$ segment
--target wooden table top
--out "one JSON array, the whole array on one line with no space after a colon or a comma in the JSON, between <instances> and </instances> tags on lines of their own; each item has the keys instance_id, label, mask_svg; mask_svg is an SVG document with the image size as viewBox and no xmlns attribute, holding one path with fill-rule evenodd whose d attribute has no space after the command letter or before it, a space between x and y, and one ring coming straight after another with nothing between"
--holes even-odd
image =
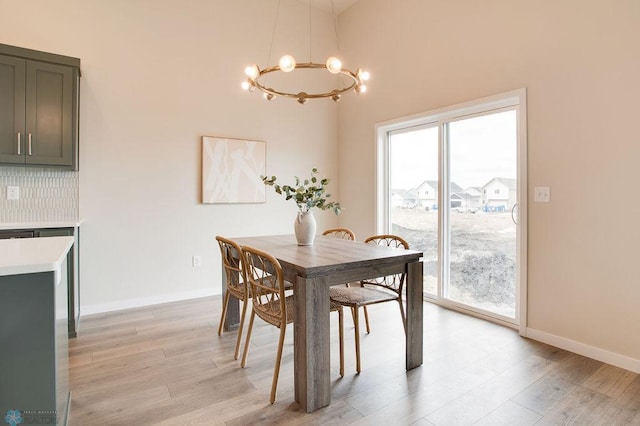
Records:
<instances>
[{"instance_id":1,"label":"wooden table top","mask_svg":"<svg viewBox=\"0 0 640 426\"><path fill-rule=\"evenodd\" d=\"M420 251L400 249L325 236L317 236L312 246L298 246L294 235L275 235L271 236L247 237L233 238L239 245L249 246L266 252L277 258L283 268L294 269L299 276L312 277L357 268L388 264L407 263L418 261L424 254Z\"/></svg>"}]
</instances>

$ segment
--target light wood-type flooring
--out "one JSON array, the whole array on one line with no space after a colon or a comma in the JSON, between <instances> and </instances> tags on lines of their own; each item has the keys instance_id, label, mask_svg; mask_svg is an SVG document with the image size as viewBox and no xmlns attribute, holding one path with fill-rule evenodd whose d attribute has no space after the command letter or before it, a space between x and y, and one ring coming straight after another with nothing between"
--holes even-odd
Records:
<instances>
[{"instance_id":1,"label":"light wood-type flooring","mask_svg":"<svg viewBox=\"0 0 640 426\"><path fill-rule=\"evenodd\" d=\"M256 318L247 368L232 358L237 334L233 331L216 336L221 306L220 297L211 297L83 317L78 338L70 340L70 386L72 393L70 425L255 425L259 424L312 425L518 425L640 425L640 375L521 337L514 330L425 303L424 365L406 373L404 366L404 336L397 304L390 303L369 307L372 333L361 335L363 373L355 375L353 327L350 315L345 311L345 378L340 378L338 371L337 316L331 314L332 400L329 406L310 414L303 413L294 401L293 376L293 328L288 327L276 403L268 404L277 344L277 329Z\"/></svg>"}]
</instances>

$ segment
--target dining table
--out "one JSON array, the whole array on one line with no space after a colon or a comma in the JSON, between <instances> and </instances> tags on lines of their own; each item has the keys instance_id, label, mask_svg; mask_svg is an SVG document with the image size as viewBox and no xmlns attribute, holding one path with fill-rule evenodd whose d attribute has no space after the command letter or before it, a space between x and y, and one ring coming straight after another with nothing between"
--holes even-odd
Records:
<instances>
[{"instance_id":1,"label":"dining table","mask_svg":"<svg viewBox=\"0 0 640 426\"><path fill-rule=\"evenodd\" d=\"M249 246L271 254L278 260L283 270L285 280L292 283L295 309L294 332L294 376L295 400L303 410L309 413L329 405L331 397L330 360L330 330L329 287L399 273L406 273L406 343L405 347L406 371L422 365L423 359L423 274L422 251L402 249L318 235L312 245L298 245L294 235L272 235L231 238L241 246ZM231 297L224 326L226 330L236 328L239 322L238 300ZM226 274L222 271L223 295L226 290ZM232 254L239 257L239 253Z\"/></svg>"}]
</instances>

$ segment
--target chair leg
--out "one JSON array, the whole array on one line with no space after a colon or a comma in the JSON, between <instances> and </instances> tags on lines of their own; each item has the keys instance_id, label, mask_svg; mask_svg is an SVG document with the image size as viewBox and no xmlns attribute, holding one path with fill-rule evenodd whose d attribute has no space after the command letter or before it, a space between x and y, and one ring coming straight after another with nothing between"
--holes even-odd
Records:
<instances>
[{"instance_id":1,"label":"chair leg","mask_svg":"<svg viewBox=\"0 0 640 426\"><path fill-rule=\"evenodd\" d=\"M255 311L252 310L252 313L251 313L249 325L247 331L247 335L245 341L245 346L241 363L241 367L243 368L245 367L248 355L248 351L253 324L255 316Z\"/></svg>"},{"instance_id":2,"label":"chair leg","mask_svg":"<svg viewBox=\"0 0 640 426\"><path fill-rule=\"evenodd\" d=\"M403 324L405 333L405 335L407 331L406 320L406 315L404 310L403 303L401 299L398 300L401 314Z\"/></svg>"},{"instance_id":3,"label":"chair leg","mask_svg":"<svg viewBox=\"0 0 640 426\"><path fill-rule=\"evenodd\" d=\"M224 322L226 318L228 304L229 302L230 293L227 290L224 297L222 310L220 322L218 330L218 336L222 336Z\"/></svg>"},{"instance_id":4,"label":"chair leg","mask_svg":"<svg viewBox=\"0 0 640 426\"><path fill-rule=\"evenodd\" d=\"M280 335L276 360L275 365L273 378L270 399L271 404L275 403L277 385L279 374L280 367L283 348L286 328L286 324L283 324L280 328Z\"/></svg>"},{"instance_id":5,"label":"chair leg","mask_svg":"<svg viewBox=\"0 0 640 426\"><path fill-rule=\"evenodd\" d=\"M245 320L248 303L248 300L244 300L246 301L243 301L243 308L240 320L240 322L238 330L237 341L234 355L234 359L237 360L239 356L239 352L241 344L241 340L244 322Z\"/></svg>"},{"instance_id":6,"label":"chair leg","mask_svg":"<svg viewBox=\"0 0 640 426\"><path fill-rule=\"evenodd\" d=\"M364 312L366 327L367 334L370 334L370 329L368 313L367 306L364 306Z\"/></svg>"},{"instance_id":7,"label":"chair leg","mask_svg":"<svg viewBox=\"0 0 640 426\"><path fill-rule=\"evenodd\" d=\"M361 371L360 352L360 348L359 329L359 316L358 309L356 306L354 309L355 313L354 314L355 340L356 358L356 371L359 375Z\"/></svg>"},{"instance_id":8,"label":"chair leg","mask_svg":"<svg viewBox=\"0 0 640 426\"><path fill-rule=\"evenodd\" d=\"M338 312L339 320L339 339L340 359L340 376L344 378L344 326L343 311L341 308Z\"/></svg>"}]
</instances>

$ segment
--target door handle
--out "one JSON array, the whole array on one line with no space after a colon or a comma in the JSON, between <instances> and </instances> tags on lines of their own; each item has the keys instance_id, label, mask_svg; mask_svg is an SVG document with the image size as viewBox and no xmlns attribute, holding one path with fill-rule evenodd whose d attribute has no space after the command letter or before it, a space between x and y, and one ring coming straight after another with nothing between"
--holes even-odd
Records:
<instances>
[{"instance_id":1,"label":"door handle","mask_svg":"<svg viewBox=\"0 0 640 426\"><path fill-rule=\"evenodd\" d=\"M30 132L28 135L28 155L31 156L32 154L32 135Z\"/></svg>"},{"instance_id":2,"label":"door handle","mask_svg":"<svg viewBox=\"0 0 640 426\"><path fill-rule=\"evenodd\" d=\"M518 203L515 203L511 210L511 217L514 224L518 225L518 221L515 212L518 207Z\"/></svg>"},{"instance_id":3,"label":"door handle","mask_svg":"<svg viewBox=\"0 0 640 426\"><path fill-rule=\"evenodd\" d=\"M21 155L21 134L19 131L17 134L17 155Z\"/></svg>"}]
</instances>

